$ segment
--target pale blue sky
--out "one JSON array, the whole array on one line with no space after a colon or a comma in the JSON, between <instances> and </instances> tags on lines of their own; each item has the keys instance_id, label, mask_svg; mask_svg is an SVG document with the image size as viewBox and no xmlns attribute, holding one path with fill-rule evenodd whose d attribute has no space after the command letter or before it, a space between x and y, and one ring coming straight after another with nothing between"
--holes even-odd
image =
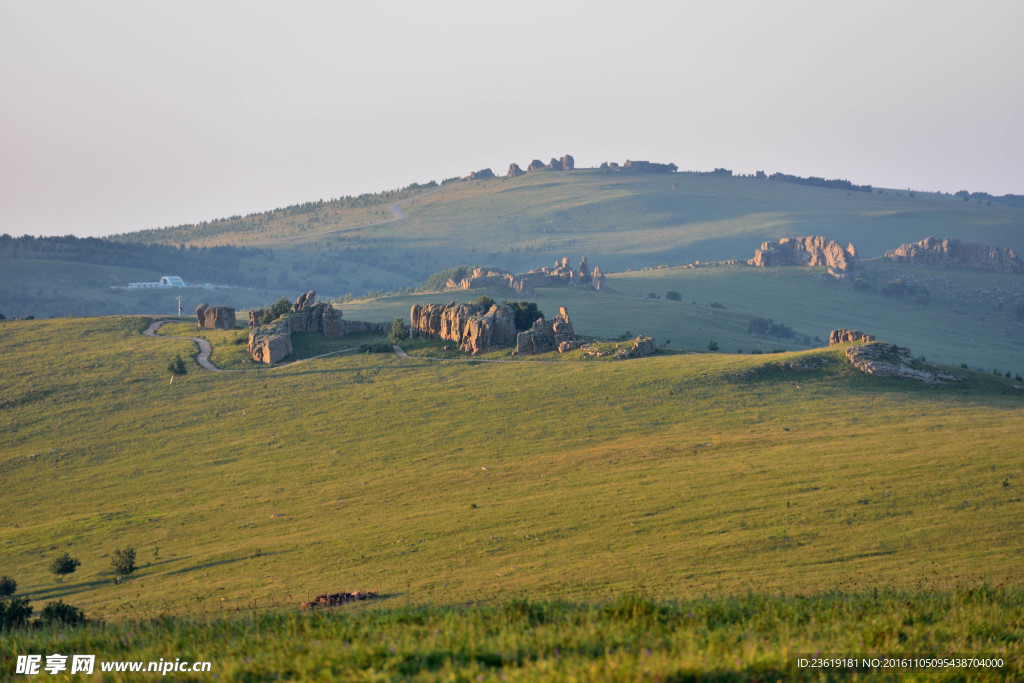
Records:
<instances>
[{"instance_id":1,"label":"pale blue sky","mask_svg":"<svg viewBox=\"0 0 1024 683\"><path fill-rule=\"evenodd\" d=\"M102 235L252 212L314 199L369 192L458 175L487 166L502 174L510 164L573 153L579 167L632 158L675 162L682 169L710 170L715 167L836 177L886 187L1024 194L1024 38L1024 2L823 2L819 1L615 2L273 2L235 1L114 2L0 1L0 233Z\"/></svg>"}]
</instances>

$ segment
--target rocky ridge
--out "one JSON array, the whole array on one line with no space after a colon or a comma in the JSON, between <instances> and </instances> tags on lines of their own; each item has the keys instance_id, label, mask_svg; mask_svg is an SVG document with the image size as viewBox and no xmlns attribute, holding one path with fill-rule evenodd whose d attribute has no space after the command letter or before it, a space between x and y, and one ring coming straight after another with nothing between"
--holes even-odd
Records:
<instances>
[{"instance_id":1,"label":"rocky ridge","mask_svg":"<svg viewBox=\"0 0 1024 683\"><path fill-rule=\"evenodd\" d=\"M575 286L588 286L598 291L605 291L605 276L599 267L595 266L592 273L584 255L577 269L572 268L567 257L557 260L553 267L543 267L523 273L514 274L507 270L491 268L475 268L469 276L458 281L449 279L445 286L449 289L469 290L489 286L503 286L524 295L531 296L536 293L536 288L550 285L559 282Z\"/></svg>"},{"instance_id":2,"label":"rocky ridge","mask_svg":"<svg viewBox=\"0 0 1024 683\"><path fill-rule=\"evenodd\" d=\"M894 250L886 251L885 258L894 261L922 265L934 265L950 267L976 267L1003 273L1018 273L1024 271L1024 263L1011 248L994 247L976 243L964 242L951 238L940 239L929 237L919 242L902 245Z\"/></svg>"}]
</instances>

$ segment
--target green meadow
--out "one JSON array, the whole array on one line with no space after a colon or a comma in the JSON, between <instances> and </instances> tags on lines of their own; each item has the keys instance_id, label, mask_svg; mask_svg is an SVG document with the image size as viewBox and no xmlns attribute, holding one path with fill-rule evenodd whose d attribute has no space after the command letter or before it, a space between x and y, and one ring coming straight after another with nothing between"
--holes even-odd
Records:
<instances>
[{"instance_id":1,"label":"green meadow","mask_svg":"<svg viewBox=\"0 0 1024 683\"><path fill-rule=\"evenodd\" d=\"M136 652L118 645L121 629L142 633L138 653L175 653L174 644L231 633L208 652L224 654L227 670L259 680L280 669L314 680L331 666L376 669L382 677L495 674L632 679L645 673L644 648L667 677L705 668L712 657L727 674L783 671L788 653L809 650L1004 652L1020 657L1024 631L1020 618L1024 466L1020 442L1024 395L1011 379L956 369L963 379L943 386L864 376L844 362L841 347L772 354L665 354L624 362L445 362L380 354L340 354L282 368L211 374L188 361L188 374L170 383L166 363L176 354L192 358L192 341L141 337L145 318L110 318L0 322L7 353L0 360L0 453L5 519L0 535L3 567L37 610L61 598L102 623L69 634L101 653ZM315 615L297 614L297 604L321 592L379 590L380 601ZM525 655L487 628L496 619L528 619L537 610L556 626L512 629ZM109 557L123 546L137 549L139 570L115 586ZM681 614L732 609L739 616L692 631L682 627ZM83 563L59 584L46 570L52 558L66 551ZM639 594L644 625L600 611ZM43 630L18 635L4 657L56 639ZM214 338L214 358L229 356L239 330ZM954 604L952 625L922 616ZM410 623L450 634L444 648ZM556 657L550 643L564 634L570 655ZM341 642L359 641L365 635L349 656L335 654ZM526 617L495 617L491 610L525 610ZM368 635L382 629L389 649L381 650ZM850 638L839 638L834 623L850 625ZM985 587L981 606L964 596ZM619 629L641 635L620 642ZM795 360L816 369L788 369Z\"/></svg>"}]
</instances>

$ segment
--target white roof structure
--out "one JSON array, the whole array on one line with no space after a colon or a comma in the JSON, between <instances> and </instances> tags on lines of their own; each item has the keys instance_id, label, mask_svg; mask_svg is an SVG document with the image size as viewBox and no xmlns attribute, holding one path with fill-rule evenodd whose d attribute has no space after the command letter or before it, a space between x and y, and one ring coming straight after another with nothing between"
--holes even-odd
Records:
<instances>
[{"instance_id":1,"label":"white roof structure","mask_svg":"<svg viewBox=\"0 0 1024 683\"><path fill-rule=\"evenodd\" d=\"M186 286L184 282L180 276L163 276L160 281L161 286L180 287L184 287Z\"/></svg>"}]
</instances>

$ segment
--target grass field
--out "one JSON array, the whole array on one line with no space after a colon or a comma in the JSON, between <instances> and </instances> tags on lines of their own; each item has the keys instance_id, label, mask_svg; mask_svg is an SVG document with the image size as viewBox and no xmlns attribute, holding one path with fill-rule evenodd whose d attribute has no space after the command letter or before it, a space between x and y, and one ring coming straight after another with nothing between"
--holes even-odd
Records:
<instances>
[{"instance_id":1,"label":"grass field","mask_svg":"<svg viewBox=\"0 0 1024 683\"><path fill-rule=\"evenodd\" d=\"M259 680L278 670L313 679L332 667L367 666L383 675L586 675L612 677L601 666L617 667L626 680L647 671L678 675L718 662L723 676L780 672L789 653L812 648L955 652L991 650L1020 655L1024 454L1020 447L1024 394L1009 380L962 370L962 381L939 387L867 377L843 362L841 348L775 355L682 354L619 362L446 363L387 355L338 355L284 368L209 374L189 361L189 374L168 385L167 360L195 354L193 342L141 337L145 318L113 318L0 322L7 353L0 360L0 463L6 519L0 533L3 567L37 609L59 598L108 623L80 630L27 632L5 641L6 654L49 648L62 637L112 657L189 656L197 632L226 672ZM385 599L354 620L294 613L298 603L320 592L378 589ZM538 604L523 609L551 616L494 636L495 612L516 599ZM111 552L136 547L139 570L120 585L113 584ZM643 594L649 619L601 612L631 594ZM65 550L83 562L78 571L56 584L46 567ZM714 627L681 628L679 614L716 614L724 610L739 615ZM241 331L213 332L216 359ZM953 602L956 626L928 617ZM820 368L796 372L782 363L814 359ZM424 640L422 628L447 634L457 622L455 636ZM381 628L389 623L382 643L360 636ZM982 602L966 597L987 584ZM607 647L607 658L594 660L594 647ZM562 638L564 657L550 646Z\"/></svg>"},{"instance_id":2,"label":"grass field","mask_svg":"<svg viewBox=\"0 0 1024 683\"><path fill-rule=\"evenodd\" d=\"M649 269L609 275L607 293L566 286L545 287L531 297L550 318L562 305L568 308L576 333L611 339L627 333L653 336L660 346L685 350L705 350L713 339L723 352L798 350L826 344L831 329L852 328L874 333L877 338L909 347L915 355L950 365L968 364L969 368L1024 374L1024 321L1017 310L1024 300L1024 275L1010 275L971 270L917 268L879 260L865 262L861 276L870 289L862 290L830 278L823 269L797 268L757 269L745 266ZM471 300L485 294L499 301L525 298L509 290L496 288L483 291L459 291L394 295L350 302L341 306L346 317L365 320L388 320L398 316L408 320L411 304ZM897 277L927 288L932 295L927 306L882 294L883 286ZM751 318L770 318L811 339L810 345L795 339L765 337L747 332ZM668 291L679 292L680 302L665 298Z\"/></svg>"}]
</instances>

